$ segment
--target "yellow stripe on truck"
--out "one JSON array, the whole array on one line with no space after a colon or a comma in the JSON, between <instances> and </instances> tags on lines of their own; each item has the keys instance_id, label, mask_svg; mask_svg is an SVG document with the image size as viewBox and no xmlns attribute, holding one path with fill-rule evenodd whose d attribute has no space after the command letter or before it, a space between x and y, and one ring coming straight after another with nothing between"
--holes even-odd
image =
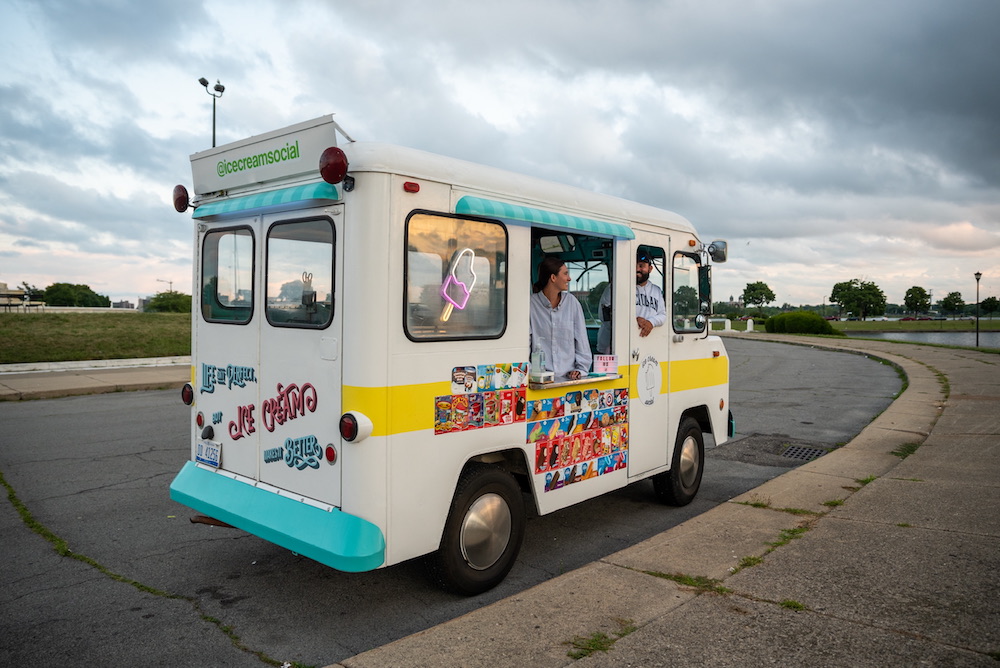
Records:
<instances>
[{"instance_id":1,"label":"yellow stripe on truck","mask_svg":"<svg viewBox=\"0 0 1000 668\"><path fill-rule=\"evenodd\" d=\"M669 392L677 392L727 384L729 380L729 359L725 356L714 358L674 361L670 363L669 386Z\"/></svg>"},{"instance_id":2,"label":"yellow stripe on truck","mask_svg":"<svg viewBox=\"0 0 1000 668\"><path fill-rule=\"evenodd\" d=\"M662 384L660 394L698 389L727 384L729 380L729 362L728 357L721 356L717 358L707 358L659 363L661 372L668 381ZM630 397L634 398L639 396L637 382L639 365L630 365L619 369L629 382Z\"/></svg>"},{"instance_id":3,"label":"yellow stripe on truck","mask_svg":"<svg viewBox=\"0 0 1000 668\"><path fill-rule=\"evenodd\" d=\"M344 386L342 404L345 411L355 410L366 415L373 423L372 436L386 436L392 434L434 428L434 396L451 395L451 384L447 382L442 382L395 386L391 387L370 387ZM390 412L388 408L390 405L398 408Z\"/></svg>"},{"instance_id":4,"label":"yellow stripe on truck","mask_svg":"<svg viewBox=\"0 0 1000 668\"><path fill-rule=\"evenodd\" d=\"M383 436L434 428L434 398L438 396L451 395L451 383L446 381L388 387L372 387L344 386L342 404L345 411L353 410L365 414L373 423L373 436ZM727 384L729 376L729 364L728 357L675 361L669 363L669 387L662 388L661 393L676 392ZM630 388L631 396L638 396L635 385L636 365L620 369ZM555 396L563 394L570 389L555 389L539 391L541 396ZM390 405L396 409L389 411Z\"/></svg>"}]
</instances>

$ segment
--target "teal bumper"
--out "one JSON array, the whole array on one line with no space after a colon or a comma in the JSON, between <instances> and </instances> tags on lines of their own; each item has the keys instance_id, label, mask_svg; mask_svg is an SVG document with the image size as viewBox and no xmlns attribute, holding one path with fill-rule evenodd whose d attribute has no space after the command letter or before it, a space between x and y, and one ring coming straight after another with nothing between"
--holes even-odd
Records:
<instances>
[{"instance_id":1,"label":"teal bumper","mask_svg":"<svg viewBox=\"0 0 1000 668\"><path fill-rule=\"evenodd\" d=\"M189 460L170 485L170 498L197 511L338 570L348 572L358 572L372 570L382 565L385 559L385 541L381 530L370 522L338 510L326 511L202 468Z\"/></svg>"}]
</instances>

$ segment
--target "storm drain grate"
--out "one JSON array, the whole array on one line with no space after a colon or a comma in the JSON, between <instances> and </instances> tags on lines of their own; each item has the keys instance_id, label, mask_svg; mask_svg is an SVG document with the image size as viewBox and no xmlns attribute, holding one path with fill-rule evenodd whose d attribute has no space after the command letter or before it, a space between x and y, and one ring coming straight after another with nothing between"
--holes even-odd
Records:
<instances>
[{"instance_id":1,"label":"storm drain grate","mask_svg":"<svg viewBox=\"0 0 1000 668\"><path fill-rule=\"evenodd\" d=\"M818 448L813 448L801 446L789 446L781 455L788 458L804 460L808 461L819 457L827 453L827 450Z\"/></svg>"}]
</instances>

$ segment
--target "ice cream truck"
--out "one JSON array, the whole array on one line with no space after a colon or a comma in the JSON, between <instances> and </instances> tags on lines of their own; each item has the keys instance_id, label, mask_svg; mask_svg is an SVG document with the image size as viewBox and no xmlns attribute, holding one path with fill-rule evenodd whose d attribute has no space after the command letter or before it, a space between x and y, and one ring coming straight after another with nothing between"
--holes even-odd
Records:
<instances>
[{"instance_id":1,"label":"ice cream truck","mask_svg":"<svg viewBox=\"0 0 1000 668\"><path fill-rule=\"evenodd\" d=\"M473 596L500 583L515 563L524 533L526 507L542 515L649 478L652 494L668 504L685 505L696 495L703 477L706 434L718 445L733 436L727 349L710 331L710 263L726 261L726 243L702 241L688 221L675 213L568 186L399 146L351 140L330 115L191 155L193 192L177 185L173 201L178 212L193 211L194 242L191 380L181 392L191 409L189 458L170 486L171 498L197 512L344 572L367 571L424 556L437 582L455 592ZM581 302L594 364L575 380L547 373L529 346L529 300L537 265L548 255L561 259L572 274L569 291ZM654 266L650 278L664 295L664 323L641 337L636 318L636 256L640 248ZM602 321L609 333L609 348L599 354L595 346ZM611 303L597 306L606 289Z\"/></svg>"}]
</instances>

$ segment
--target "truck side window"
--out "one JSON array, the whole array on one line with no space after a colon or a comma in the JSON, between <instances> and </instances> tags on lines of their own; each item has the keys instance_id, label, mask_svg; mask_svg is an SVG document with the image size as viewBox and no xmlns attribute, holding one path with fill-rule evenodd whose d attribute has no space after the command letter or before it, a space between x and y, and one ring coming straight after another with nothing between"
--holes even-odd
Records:
<instances>
[{"instance_id":1,"label":"truck side window","mask_svg":"<svg viewBox=\"0 0 1000 668\"><path fill-rule=\"evenodd\" d=\"M334 268L334 231L332 222L326 218L277 223L268 232L267 246L265 302L267 319L273 326L290 327L323 328L329 325L333 318Z\"/></svg>"},{"instance_id":2,"label":"truck side window","mask_svg":"<svg viewBox=\"0 0 1000 668\"><path fill-rule=\"evenodd\" d=\"M241 324L249 323L253 312L254 239L251 230L244 228L212 231L206 234L203 243L201 273L202 277L201 308L203 318L208 321Z\"/></svg>"},{"instance_id":3,"label":"truck side window","mask_svg":"<svg viewBox=\"0 0 1000 668\"><path fill-rule=\"evenodd\" d=\"M500 338L506 326L507 231L500 223L416 211L408 218L406 226L406 254L404 274L404 331L410 339L420 341L474 338Z\"/></svg>"},{"instance_id":4,"label":"truck side window","mask_svg":"<svg viewBox=\"0 0 1000 668\"><path fill-rule=\"evenodd\" d=\"M699 323L698 316L700 312L699 273L700 262L697 256L683 253L675 253L673 268L673 311L672 316L674 332L703 332L705 327L704 321Z\"/></svg>"}]
</instances>

